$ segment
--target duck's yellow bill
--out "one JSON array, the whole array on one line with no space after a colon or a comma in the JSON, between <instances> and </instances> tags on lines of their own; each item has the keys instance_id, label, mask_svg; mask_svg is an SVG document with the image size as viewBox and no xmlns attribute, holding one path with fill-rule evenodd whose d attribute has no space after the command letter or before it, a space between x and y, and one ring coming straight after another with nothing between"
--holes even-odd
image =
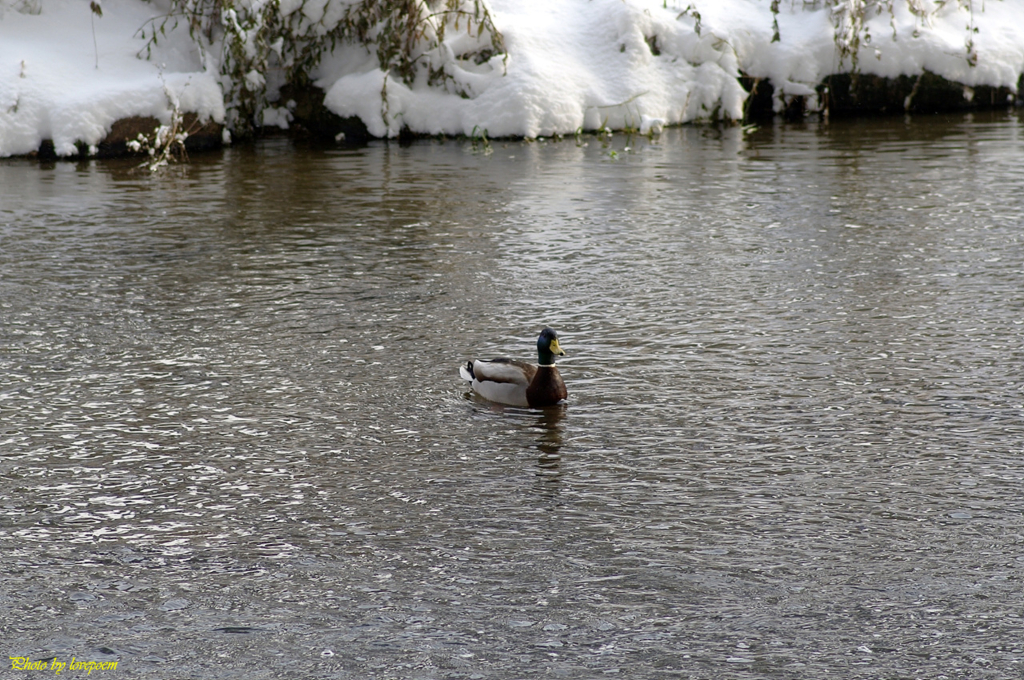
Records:
<instances>
[{"instance_id":1,"label":"duck's yellow bill","mask_svg":"<svg viewBox=\"0 0 1024 680\"><path fill-rule=\"evenodd\" d=\"M549 346L550 351L554 354L564 356L565 352L561 348L557 339L557 338L552 340Z\"/></svg>"}]
</instances>

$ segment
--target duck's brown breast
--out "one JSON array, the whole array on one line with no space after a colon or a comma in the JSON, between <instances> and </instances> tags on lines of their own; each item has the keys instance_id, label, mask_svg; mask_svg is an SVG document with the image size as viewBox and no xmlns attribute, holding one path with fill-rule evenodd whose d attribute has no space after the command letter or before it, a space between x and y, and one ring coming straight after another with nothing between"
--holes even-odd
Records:
<instances>
[{"instance_id":1,"label":"duck's brown breast","mask_svg":"<svg viewBox=\"0 0 1024 680\"><path fill-rule=\"evenodd\" d=\"M528 403L532 407L542 407L554 405L567 397L567 390L556 366L540 366L527 389L526 394Z\"/></svg>"}]
</instances>

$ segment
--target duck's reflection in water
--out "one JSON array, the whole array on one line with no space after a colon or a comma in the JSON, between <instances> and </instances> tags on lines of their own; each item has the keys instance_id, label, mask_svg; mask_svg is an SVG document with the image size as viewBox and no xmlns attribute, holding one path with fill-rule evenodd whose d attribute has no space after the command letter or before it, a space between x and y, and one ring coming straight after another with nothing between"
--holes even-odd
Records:
<instances>
[{"instance_id":1,"label":"duck's reflection in water","mask_svg":"<svg viewBox=\"0 0 1024 680\"><path fill-rule=\"evenodd\" d=\"M562 422L565 416L566 408L564 403L544 409L537 417L534 427L538 432L537 448L539 452L537 466L539 475L560 475L561 453L563 442L563 429Z\"/></svg>"}]
</instances>

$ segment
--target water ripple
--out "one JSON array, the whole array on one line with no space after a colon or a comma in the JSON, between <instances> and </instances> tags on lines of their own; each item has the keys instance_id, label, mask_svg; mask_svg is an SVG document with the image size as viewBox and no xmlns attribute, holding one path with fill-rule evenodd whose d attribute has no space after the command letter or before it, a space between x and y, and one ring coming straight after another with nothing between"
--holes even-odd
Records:
<instances>
[{"instance_id":1,"label":"water ripple","mask_svg":"<svg viewBox=\"0 0 1024 680\"><path fill-rule=\"evenodd\" d=\"M465 144L430 142L322 152L276 141L199 160L168 179L130 175L117 163L0 166L0 550L6 575L0 616L13 655L118 658L129 677L203 676L214 658L230 659L224 677L276 677L280 660L309 677L689 676L1004 677L1016 674L1024 655L1015 641L1020 624L1022 395L1017 367L1024 356L1019 117L999 113L990 118L855 122L742 130L673 129L659 138L493 144L490 155ZM455 367L470 355L530 356L538 327L556 326L569 355L559 364L572 392L567 406L540 412L492 405L466 394Z\"/></svg>"}]
</instances>

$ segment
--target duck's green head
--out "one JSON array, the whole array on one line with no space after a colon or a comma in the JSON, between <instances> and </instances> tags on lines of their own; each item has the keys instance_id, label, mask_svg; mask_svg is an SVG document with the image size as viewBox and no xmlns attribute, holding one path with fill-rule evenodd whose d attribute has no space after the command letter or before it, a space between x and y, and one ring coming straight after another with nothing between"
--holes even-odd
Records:
<instances>
[{"instance_id":1,"label":"duck's green head","mask_svg":"<svg viewBox=\"0 0 1024 680\"><path fill-rule=\"evenodd\" d=\"M553 329L546 327L542 331L538 339L537 345L538 349L538 363L541 365L553 365L555 355L564 356L565 352L560 347L557 334Z\"/></svg>"}]
</instances>

